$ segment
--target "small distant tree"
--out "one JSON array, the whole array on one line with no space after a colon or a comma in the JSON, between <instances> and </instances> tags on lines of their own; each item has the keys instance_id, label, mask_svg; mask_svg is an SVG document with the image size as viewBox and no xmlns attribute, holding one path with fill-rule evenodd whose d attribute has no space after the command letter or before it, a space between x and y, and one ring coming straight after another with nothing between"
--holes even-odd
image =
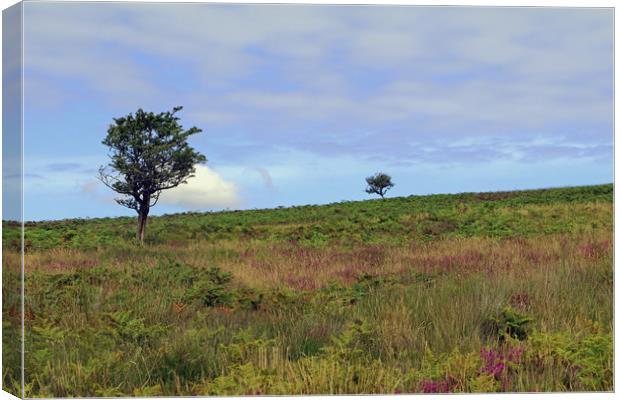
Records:
<instances>
[{"instance_id":1,"label":"small distant tree","mask_svg":"<svg viewBox=\"0 0 620 400\"><path fill-rule=\"evenodd\" d=\"M143 244L148 215L151 208L156 205L162 191L173 188L187 181L195 171L195 165L206 161L205 157L188 145L187 138L194 134L200 133L201 129L194 127L184 130L175 114L183 108L177 106L171 111L156 114L139 109L133 114L114 119L114 123L110 125L105 139L101 142L109 148L111 162L106 166L101 166L99 170L99 179L109 188L123 196L115 201L121 205L136 211L138 215L137 231L136 238Z\"/></svg>"},{"instance_id":2,"label":"small distant tree","mask_svg":"<svg viewBox=\"0 0 620 400\"><path fill-rule=\"evenodd\" d=\"M387 191L393 187L394 185L391 180L390 176L384 173L379 172L374 175L366 178L367 187L365 191L370 194L378 194L383 199Z\"/></svg>"}]
</instances>

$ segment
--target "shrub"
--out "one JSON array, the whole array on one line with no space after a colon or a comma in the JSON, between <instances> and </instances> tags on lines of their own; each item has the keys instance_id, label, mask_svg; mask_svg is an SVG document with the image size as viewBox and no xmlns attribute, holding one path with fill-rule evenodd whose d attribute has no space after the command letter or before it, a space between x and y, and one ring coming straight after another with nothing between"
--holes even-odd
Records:
<instances>
[{"instance_id":1,"label":"shrub","mask_svg":"<svg viewBox=\"0 0 620 400\"><path fill-rule=\"evenodd\" d=\"M531 317L519 313L507 306L499 315L490 318L483 322L482 327L482 333L484 338L488 339L497 340L501 343L505 341L508 337L515 338L519 340L523 340L527 339L528 333L526 326L528 324L532 321Z\"/></svg>"}]
</instances>

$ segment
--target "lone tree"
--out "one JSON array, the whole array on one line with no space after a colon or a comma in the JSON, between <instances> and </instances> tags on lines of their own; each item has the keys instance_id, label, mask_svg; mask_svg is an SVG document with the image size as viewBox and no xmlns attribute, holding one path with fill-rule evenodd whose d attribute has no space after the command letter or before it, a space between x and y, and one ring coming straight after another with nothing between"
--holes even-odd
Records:
<instances>
[{"instance_id":1,"label":"lone tree","mask_svg":"<svg viewBox=\"0 0 620 400\"><path fill-rule=\"evenodd\" d=\"M106 138L101 142L109 148L110 163L99 168L99 179L108 187L123 196L115 201L125 207L136 210L138 215L137 232L136 238L143 244L148 215L151 207L155 206L162 191L173 188L187 181L195 171L195 164L207 162L205 157L188 145L187 138L202 131L196 127L184 130L175 114L183 108L179 106L170 111L157 114L139 109L133 114L114 119L114 123L108 128Z\"/></svg>"},{"instance_id":2,"label":"lone tree","mask_svg":"<svg viewBox=\"0 0 620 400\"><path fill-rule=\"evenodd\" d=\"M380 195L383 200L386 192L394 186L391 180L390 176L384 173L379 172L374 175L366 178L367 185L368 185L365 191L370 194L376 194Z\"/></svg>"}]
</instances>

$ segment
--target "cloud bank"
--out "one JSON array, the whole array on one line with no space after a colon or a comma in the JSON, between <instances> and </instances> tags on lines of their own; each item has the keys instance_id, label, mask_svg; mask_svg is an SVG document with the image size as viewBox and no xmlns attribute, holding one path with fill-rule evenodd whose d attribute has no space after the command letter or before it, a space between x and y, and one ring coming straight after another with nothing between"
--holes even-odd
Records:
<instances>
[{"instance_id":1,"label":"cloud bank","mask_svg":"<svg viewBox=\"0 0 620 400\"><path fill-rule=\"evenodd\" d=\"M242 202L238 194L238 190L235 184L226 180L219 174L206 166L198 165L194 176L188 179L187 183L179 185L175 188L162 192L159 202L163 204L182 207L192 210L199 210L215 208L236 208L241 206Z\"/></svg>"},{"instance_id":2,"label":"cloud bank","mask_svg":"<svg viewBox=\"0 0 620 400\"><path fill-rule=\"evenodd\" d=\"M123 110L136 106L161 107L173 98L186 106L185 115L194 123L211 131L215 152L221 151L221 161L237 163L256 152L281 148L353 154L361 158L381 157L395 163L423 161L443 165L451 157L419 157L421 147L439 148L464 138L479 138L478 142L501 142L508 150L533 151L522 158L545 160L573 146L597 146L611 155L613 52L613 16L609 9L531 8L403 7L177 4L27 4L27 81L46 83L32 88L42 91L27 97L50 99L54 94L73 102L86 87L93 96ZM505 159L507 155L493 147L471 145L465 153L484 153L471 159ZM539 152L535 147L541 136L550 139L549 147L557 146L557 151ZM379 140L367 140L366 134Z\"/></svg>"}]
</instances>

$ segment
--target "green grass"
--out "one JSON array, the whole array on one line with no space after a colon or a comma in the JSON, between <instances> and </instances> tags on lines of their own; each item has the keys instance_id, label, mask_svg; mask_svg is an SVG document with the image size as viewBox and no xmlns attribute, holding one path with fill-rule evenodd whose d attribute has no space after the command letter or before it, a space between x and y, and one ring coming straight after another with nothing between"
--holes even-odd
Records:
<instances>
[{"instance_id":1,"label":"green grass","mask_svg":"<svg viewBox=\"0 0 620 400\"><path fill-rule=\"evenodd\" d=\"M283 241L295 240L306 244L319 245L327 243L350 245L374 243L403 244L411 239L426 240L439 236L458 236L463 237L481 235L502 237L573 231L577 228L589 229L600 224L602 228L610 227L611 221L605 213L591 208L599 204L609 204L613 198L613 185L608 185L493 193L468 193L453 195L414 196L353 202L343 202L320 206L305 206L264 210L235 211L211 213L189 213L151 217L149 221L147 241L151 244L173 243L183 245L196 240ZM136 218L120 218L75 219L55 221L26 223L25 236L27 251L60 247L82 249L93 249L122 246L134 240ZM3 239L8 247L19 247L19 233L5 222Z\"/></svg>"},{"instance_id":2,"label":"green grass","mask_svg":"<svg viewBox=\"0 0 620 400\"><path fill-rule=\"evenodd\" d=\"M169 215L150 219L145 248L133 243L134 219L124 218L39 222L26 225L26 395L31 397L74 396L292 394L613 390L612 326L613 316L612 211L613 185L514 192L421 196L267 210ZM10 350L17 345L19 324L19 295L13 286L18 277L17 229L5 221L3 233L5 247L3 290L4 387L17 388L19 353Z\"/></svg>"}]
</instances>

